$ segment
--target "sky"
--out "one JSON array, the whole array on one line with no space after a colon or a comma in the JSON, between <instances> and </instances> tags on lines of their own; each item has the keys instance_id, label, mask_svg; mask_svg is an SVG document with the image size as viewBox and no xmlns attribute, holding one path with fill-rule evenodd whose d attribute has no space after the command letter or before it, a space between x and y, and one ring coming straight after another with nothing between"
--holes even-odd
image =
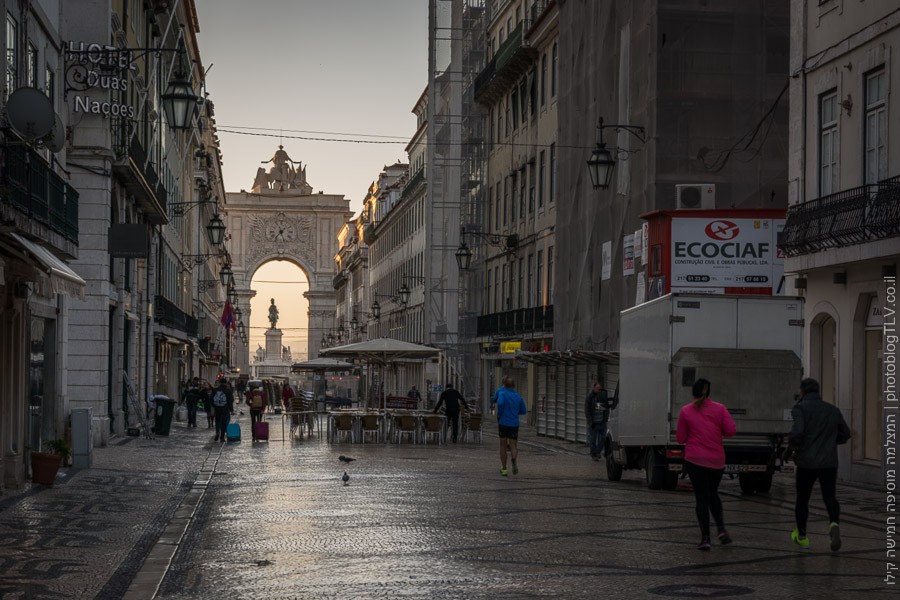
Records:
<instances>
[{"instance_id":1,"label":"sky","mask_svg":"<svg viewBox=\"0 0 900 600\"><path fill-rule=\"evenodd\" d=\"M198 38L202 61L207 69L206 90L213 102L223 159L223 174L226 191L233 192L251 188L259 163L272 157L280 142L293 161L302 161L307 168L307 179L315 192L344 195L357 214L368 189L385 165L408 160L404 150L417 125L411 109L427 84L427 0L196 0L200 30ZM263 344L269 299L274 297L280 312L280 326L297 359L297 349L305 350L306 302L299 294L306 286L262 282L302 282L302 271L287 262L266 264L254 277L252 288L258 293L251 305L250 351ZM288 136L384 141L378 144L345 143L293 139ZM274 137L227 133L237 130Z\"/></svg>"}]
</instances>

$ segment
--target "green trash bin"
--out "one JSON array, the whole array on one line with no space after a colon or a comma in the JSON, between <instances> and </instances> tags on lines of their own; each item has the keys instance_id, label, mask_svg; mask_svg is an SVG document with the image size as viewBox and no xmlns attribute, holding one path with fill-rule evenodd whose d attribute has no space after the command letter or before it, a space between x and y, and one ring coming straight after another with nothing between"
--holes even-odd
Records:
<instances>
[{"instance_id":1,"label":"green trash bin","mask_svg":"<svg viewBox=\"0 0 900 600\"><path fill-rule=\"evenodd\" d=\"M154 434L159 435L168 436L171 428L171 424L174 416L175 401L165 396L155 396L154 400L156 405L155 411L154 430Z\"/></svg>"}]
</instances>

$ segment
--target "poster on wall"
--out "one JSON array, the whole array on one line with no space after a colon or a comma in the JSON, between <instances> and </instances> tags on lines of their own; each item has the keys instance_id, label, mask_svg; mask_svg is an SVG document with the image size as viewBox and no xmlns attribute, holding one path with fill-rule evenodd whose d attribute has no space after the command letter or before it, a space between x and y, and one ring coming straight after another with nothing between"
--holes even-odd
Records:
<instances>
[{"instance_id":1,"label":"poster on wall","mask_svg":"<svg viewBox=\"0 0 900 600\"><path fill-rule=\"evenodd\" d=\"M611 241L607 241L602 244L602 267L601 280L604 281L609 280L611 275L611 260L612 256L611 245Z\"/></svg>"},{"instance_id":2,"label":"poster on wall","mask_svg":"<svg viewBox=\"0 0 900 600\"><path fill-rule=\"evenodd\" d=\"M636 306L645 302L646 294L646 284L645 275L643 271L639 271L637 274L636 293L635 304Z\"/></svg>"},{"instance_id":3,"label":"poster on wall","mask_svg":"<svg viewBox=\"0 0 900 600\"><path fill-rule=\"evenodd\" d=\"M642 233L641 240L641 253L642 265L645 266L648 264L649 256L648 246L649 238L649 223L643 222L641 228Z\"/></svg>"},{"instance_id":4,"label":"poster on wall","mask_svg":"<svg viewBox=\"0 0 900 600\"><path fill-rule=\"evenodd\" d=\"M674 218L671 225L671 291L701 291L707 293L726 293L727 288L772 288L778 285L783 273L783 262L776 261L777 233L783 226L784 221L776 219L728 218Z\"/></svg>"},{"instance_id":5,"label":"poster on wall","mask_svg":"<svg viewBox=\"0 0 900 600\"><path fill-rule=\"evenodd\" d=\"M642 229L639 229L634 232L634 238L633 245L635 257L635 263L637 266L637 259L642 258L643 248L643 233Z\"/></svg>"},{"instance_id":6,"label":"poster on wall","mask_svg":"<svg viewBox=\"0 0 900 600\"><path fill-rule=\"evenodd\" d=\"M634 234L625 234L623 242L623 276L633 275L635 271L634 244Z\"/></svg>"}]
</instances>

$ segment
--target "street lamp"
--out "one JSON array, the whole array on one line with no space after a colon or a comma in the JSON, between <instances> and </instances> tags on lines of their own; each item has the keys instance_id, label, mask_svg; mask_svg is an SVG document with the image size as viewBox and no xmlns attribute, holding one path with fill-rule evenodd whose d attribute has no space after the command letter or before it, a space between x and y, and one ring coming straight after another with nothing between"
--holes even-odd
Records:
<instances>
[{"instance_id":1,"label":"street lamp","mask_svg":"<svg viewBox=\"0 0 900 600\"><path fill-rule=\"evenodd\" d=\"M215 214L206 227L209 241L212 246L220 246L223 242L226 229L225 223L222 220L218 214Z\"/></svg>"},{"instance_id":2,"label":"street lamp","mask_svg":"<svg viewBox=\"0 0 900 600\"><path fill-rule=\"evenodd\" d=\"M458 266L460 270L465 271L469 269L471 264L472 253L463 240L457 250L456 249L455 255Z\"/></svg>"},{"instance_id":3,"label":"street lamp","mask_svg":"<svg viewBox=\"0 0 900 600\"><path fill-rule=\"evenodd\" d=\"M398 291L398 295L399 299L401 305L406 306L408 303L410 297L411 291L405 282L403 282L400 287Z\"/></svg>"},{"instance_id":4,"label":"street lamp","mask_svg":"<svg viewBox=\"0 0 900 600\"><path fill-rule=\"evenodd\" d=\"M351 330L355 332L359 327L359 323L358 319L355 314L350 322L350 326Z\"/></svg>"},{"instance_id":5,"label":"street lamp","mask_svg":"<svg viewBox=\"0 0 900 600\"><path fill-rule=\"evenodd\" d=\"M243 340L245 337L246 331L245 326L243 322L239 322L237 325L237 330L239 335Z\"/></svg>"},{"instance_id":6,"label":"street lamp","mask_svg":"<svg viewBox=\"0 0 900 600\"><path fill-rule=\"evenodd\" d=\"M232 305L236 305L237 303L237 296L235 288L232 286L233 287L229 287L227 295L229 303Z\"/></svg>"},{"instance_id":7,"label":"street lamp","mask_svg":"<svg viewBox=\"0 0 900 600\"><path fill-rule=\"evenodd\" d=\"M169 84L161 98L168 123L175 130L185 131L192 127L192 119L197 103L197 98L189 81L185 78L184 74L179 72Z\"/></svg>"},{"instance_id":8,"label":"street lamp","mask_svg":"<svg viewBox=\"0 0 900 600\"><path fill-rule=\"evenodd\" d=\"M242 318L242 312L240 308L236 306L234 310L235 319L240 322Z\"/></svg>"},{"instance_id":9,"label":"street lamp","mask_svg":"<svg viewBox=\"0 0 900 600\"><path fill-rule=\"evenodd\" d=\"M640 126L616 124L612 125L605 125L601 116L597 126L599 138L597 145L587 163L592 184L594 189L607 189L610 184L615 164L615 160L610 150L615 151L624 160L628 158L628 150L620 148L607 149L606 145L603 141L602 134L604 128L611 128L626 131L638 139L642 144L646 142L645 132L644 128Z\"/></svg>"},{"instance_id":10,"label":"street lamp","mask_svg":"<svg viewBox=\"0 0 900 600\"><path fill-rule=\"evenodd\" d=\"M229 264L225 264L220 270L219 277L220 275L220 281L223 286L230 286L234 282L233 276L233 272Z\"/></svg>"},{"instance_id":11,"label":"street lamp","mask_svg":"<svg viewBox=\"0 0 900 600\"><path fill-rule=\"evenodd\" d=\"M381 309L380 305L376 298L373 302L371 306L371 313L373 317L376 321L380 319Z\"/></svg>"}]
</instances>

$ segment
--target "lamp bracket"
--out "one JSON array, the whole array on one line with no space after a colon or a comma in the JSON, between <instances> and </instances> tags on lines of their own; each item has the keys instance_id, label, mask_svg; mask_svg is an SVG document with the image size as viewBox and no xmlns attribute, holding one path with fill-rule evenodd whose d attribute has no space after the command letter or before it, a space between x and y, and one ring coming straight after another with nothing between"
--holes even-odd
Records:
<instances>
[{"instance_id":1,"label":"lamp bracket","mask_svg":"<svg viewBox=\"0 0 900 600\"><path fill-rule=\"evenodd\" d=\"M616 131L623 130L629 133L639 140L642 144L646 143L646 135L644 127L640 126L625 124L615 124L605 125L602 117L600 117L597 127L600 138L600 144L603 144L602 137L602 133L603 129L615 129ZM615 150L620 151L617 147Z\"/></svg>"},{"instance_id":2,"label":"lamp bracket","mask_svg":"<svg viewBox=\"0 0 900 600\"><path fill-rule=\"evenodd\" d=\"M518 247L519 238L517 234L504 235L500 234L492 234L468 230L461 228L461 242L464 242L464 236L468 234L484 241L489 245L509 251L515 251Z\"/></svg>"}]
</instances>

